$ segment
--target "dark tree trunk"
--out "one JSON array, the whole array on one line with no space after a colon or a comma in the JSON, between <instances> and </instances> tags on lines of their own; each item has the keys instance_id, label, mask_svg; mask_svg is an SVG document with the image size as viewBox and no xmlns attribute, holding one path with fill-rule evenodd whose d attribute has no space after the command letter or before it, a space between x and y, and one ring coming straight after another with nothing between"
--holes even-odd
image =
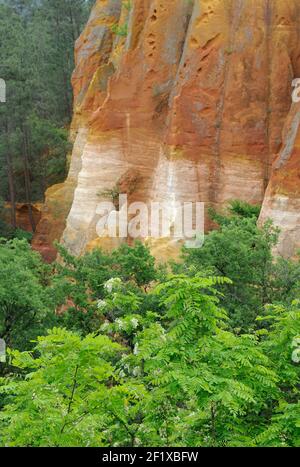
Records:
<instances>
[{"instance_id":1,"label":"dark tree trunk","mask_svg":"<svg viewBox=\"0 0 300 467\"><path fill-rule=\"evenodd\" d=\"M16 217L16 202L15 189L14 176L12 162L12 157L10 148L8 123L6 123L5 133L6 135L6 162L8 179L9 191L9 196L11 216L11 225L12 225L15 230L17 226Z\"/></svg>"},{"instance_id":2,"label":"dark tree trunk","mask_svg":"<svg viewBox=\"0 0 300 467\"><path fill-rule=\"evenodd\" d=\"M22 153L23 161L25 188L26 204L27 202L29 218L33 233L35 231L36 227L33 214L31 196L31 182L30 178L29 159L29 151L28 130L26 125L27 124L23 125L23 149Z\"/></svg>"}]
</instances>

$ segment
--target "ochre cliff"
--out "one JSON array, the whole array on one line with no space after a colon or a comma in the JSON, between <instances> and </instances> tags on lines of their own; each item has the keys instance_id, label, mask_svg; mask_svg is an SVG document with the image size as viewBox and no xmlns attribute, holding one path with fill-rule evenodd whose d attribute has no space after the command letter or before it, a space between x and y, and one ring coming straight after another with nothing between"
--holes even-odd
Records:
<instances>
[{"instance_id":1,"label":"ochre cliff","mask_svg":"<svg viewBox=\"0 0 300 467\"><path fill-rule=\"evenodd\" d=\"M276 249L279 254L284 257L293 257L300 249L300 124L300 104L294 104L287 119L284 129L283 136L283 145L278 157L274 162L273 169L269 185L265 195L260 219L260 223L264 223L268 219L272 219L275 225L280 228L280 240Z\"/></svg>"},{"instance_id":2,"label":"ochre cliff","mask_svg":"<svg viewBox=\"0 0 300 467\"><path fill-rule=\"evenodd\" d=\"M137 182L132 190L128 187L129 201L201 201L218 208L224 206L229 199L240 199L263 205L261 220L271 217L282 230L278 252L290 256L300 244L299 142L299 106L291 106L292 80L300 75L300 0L131 0L97 0L88 23L76 45L76 68L73 76L74 94L74 117L72 127L74 146L68 181L50 191L45 213L38 229L35 244L44 244L59 237L72 253L80 254L92 246L116 244L97 238L96 227L97 219L96 208L104 191L111 190L132 174ZM172 245L154 245L157 256L169 256ZM61 210L55 223L51 221L56 203Z\"/></svg>"},{"instance_id":3,"label":"ochre cliff","mask_svg":"<svg viewBox=\"0 0 300 467\"><path fill-rule=\"evenodd\" d=\"M31 233L33 232L33 228L31 224L28 205L25 203L16 203L15 207L16 221L16 227L20 229ZM41 218L41 212L43 205L40 203L35 203L31 205L33 220L35 226L40 222ZM11 213L12 208L10 203L6 203L1 213L1 219L10 226L12 224Z\"/></svg>"}]
</instances>

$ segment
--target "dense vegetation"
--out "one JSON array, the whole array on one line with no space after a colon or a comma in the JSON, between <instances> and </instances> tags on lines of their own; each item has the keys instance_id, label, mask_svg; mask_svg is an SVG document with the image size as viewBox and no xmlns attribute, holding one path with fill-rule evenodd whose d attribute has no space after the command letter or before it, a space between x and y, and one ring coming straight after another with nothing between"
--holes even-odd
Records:
<instances>
[{"instance_id":1,"label":"dense vegetation","mask_svg":"<svg viewBox=\"0 0 300 467\"><path fill-rule=\"evenodd\" d=\"M65 179L68 136L72 107L71 74L74 66L73 55L74 42L87 18L93 0L0 0L0 75L7 83L7 105L0 105L0 218L4 200L11 203L11 226L0 221L0 336L8 346L6 358L0 358L0 446L296 446L300 447L300 273L300 262L276 258L271 254L279 233L270 222L261 228L257 227L258 208L239 202L232 203L227 214L210 213L219 228L208 234L202 249L183 250L181 260L163 265L157 264L146 246L138 242L132 247L125 245L109 254L99 249L75 259L59 245L60 261L48 266L30 246L30 235L16 229L15 203L42 200L47 186ZM128 33L125 26L111 25L115 34L124 36Z\"/></svg>"},{"instance_id":2,"label":"dense vegetation","mask_svg":"<svg viewBox=\"0 0 300 467\"><path fill-rule=\"evenodd\" d=\"M10 346L6 363L1 363L0 404L0 445L12 446L300 446L300 365L300 326L299 263L273 258L271 252L279 234L270 223L258 229L255 209L240 203L233 203L228 215L212 214L221 227L208 235L202 249L184 251L182 261L158 267L147 248L139 243L131 248L125 245L110 254L98 250L75 259L60 247L61 262L50 266L44 265L37 253L32 252L26 240L2 240L0 247L0 334Z\"/></svg>"},{"instance_id":3,"label":"dense vegetation","mask_svg":"<svg viewBox=\"0 0 300 467\"><path fill-rule=\"evenodd\" d=\"M11 202L12 210L12 227L16 224L14 205L17 201L26 202L30 205L32 201L42 200L47 187L64 179L66 171L66 154L68 150L68 126L71 120L72 104L71 76L74 66L74 43L87 19L92 1L88 0L0 0L0 77L6 81L7 104L0 104L0 199ZM31 222L34 231L34 221L31 215Z\"/></svg>"}]
</instances>

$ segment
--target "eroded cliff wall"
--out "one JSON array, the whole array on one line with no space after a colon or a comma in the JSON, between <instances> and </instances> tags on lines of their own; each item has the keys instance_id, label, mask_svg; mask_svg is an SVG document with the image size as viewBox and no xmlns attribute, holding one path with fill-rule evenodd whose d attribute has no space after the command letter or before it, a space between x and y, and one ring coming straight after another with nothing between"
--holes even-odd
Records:
<instances>
[{"instance_id":1,"label":"eroded cliff wall","mask_svg":"<svg viewBox=\"0 0 300 467\"><path fill-rule=\"evenodd\" d=\"M131 201L201 201L220 208L230 199L241 199L253 203L263 203L261 219L271 217L282 229L279 251L289 256L300 243L299 219L298 210L300 206L299 185L299 114L295 105L291 110L292 79L300 76L300 0L131 0L97 0L85 30L76 44L76 67L73 78L75 99L72 133L75 142L69 177L65 184L50 194L50 204L57 202L63 211L51 231L50 240L63 234L61 239L73 254L80 254L92 246L113 244L97 237L96 228L97 219L96 208L104 191L112 189L134 174L135 184L127 189ZM168 256L172 245L164 243L155 245L157 256Z\"/></svg>"},{"instance_id":2,"label":"eroded cliff wall","mask_svg":"<svg viewBox=\"0 0 300 467\"><path fill-rule=\"evenodd\" d=\"M285 125L283 135L283 145L277 159L275 160L269 185L265 195L259 223L263 223L269 219L273 220L274 224L280 228L280 234L279 243L276 249L277 253L286 258L294 257L300 250L300 125L300 103L293 105Z\"/></svg>"}]
</instances>

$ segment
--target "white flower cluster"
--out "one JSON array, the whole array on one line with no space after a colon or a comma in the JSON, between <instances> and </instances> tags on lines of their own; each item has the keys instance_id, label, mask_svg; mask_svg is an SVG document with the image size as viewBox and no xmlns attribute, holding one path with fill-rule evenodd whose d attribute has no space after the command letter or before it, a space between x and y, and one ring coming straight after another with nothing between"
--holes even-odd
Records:
<instances>
[{"instance_id":1,"label":"white flower cluster","mask_svg":"<svg viewBox=\"0 0 300 467\"><path fill-rule=\"evenodd\" d=\"M102 332L103 331L105 331L109 328L110 324L109 321L106 320L101 327Z\"/></svg>"},{"instance_id":2,"label":"white flower cluster","mask_svg":"<svg viewBox=\"0 0 300 467\"><path fill-rule=\"evenodd\" d=\"M136 343L133 351L134 355L138 355L139 353L139 345L140 344Z\"/></svg>"},{"instance_id":3,"label":"white flower cluster","mask_svg":"<svg viewBox=\"0 0 300 467\"><path fill-rule=\"evenodd\" d=\"M295 363L300 363L300 339L299 337L295 337L297 338L294 338L292 345L293 348L295 348L292 354L292 361Z\"/></svg>"},{"instance_id":4,"label":"white flower cluster","mask_svg":"<svg viewBox=\"0 0 300 467\"><path fill-rule=\"evenodd\" d=\"M131 321L131 323L134 329L136 329L138 327L139 323L139 322L136 318L132 318Z\"/></svg>"},{"instance_id":5,"label":"white flower cluster","mask_svg":"<svg viewBox=\"0 0 300 467\"><path fill-rule=\"evenodd\" d=\"M123 320L122 320L118 318L115 320L115 324L117 328L117 329L121 330L125 329L125 326Z\"/></svg>"},{"instance_id":6,"label":"white flower cluster","mask_svg":"<svg viewBox=\"0 0 300 467\"><path fill-rule=\"evenodd\" d=\"M102 310L106 308L107 304L105 300L98 300L97 304L97 308L100 310Z\"/></svg>"},{"instance_id":7,"label":"white flower cluster","mask_svg":"<svg viewBox=\"0 0 300 467\"><path fill-rule=\"evenodd\" d=\"M141 371L139 367L134 367L132 371L132 375L136 377L140 376L141 375Z\"/></svg>"},{"instance_id":8,"label":"white flower cluster","mask_svg":"<svg viewBox=\"0 0 300 467\"><path fill-rule=\"evenodd\" d=\"M120 286L122 282L120 278L112 278L108 280L104 285L105 290L109 293L111 293L115 290Z\"/></svg>"}]
</instances>

